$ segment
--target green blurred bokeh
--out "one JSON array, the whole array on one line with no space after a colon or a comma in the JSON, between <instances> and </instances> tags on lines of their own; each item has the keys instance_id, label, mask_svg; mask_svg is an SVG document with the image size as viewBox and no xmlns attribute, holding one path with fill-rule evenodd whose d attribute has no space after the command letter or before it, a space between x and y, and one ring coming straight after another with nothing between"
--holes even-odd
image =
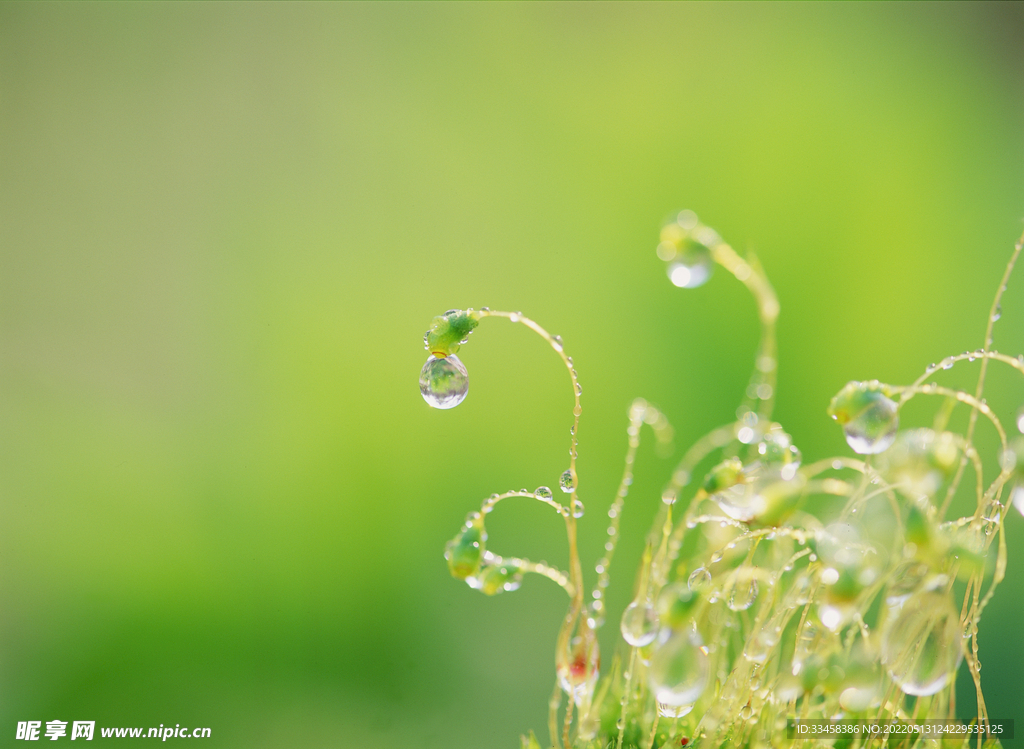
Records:
<instances>
[{"instance_id":1,"label":"green blurred bokeh","mask_svg":"<svg viewBox=\"0 0 1024 749\"><path fill-rule=\"evenodd\" d=\"M848 451L824 412L830 396L853 377L906 382L944 355L981 346L987 308L1024 216L1024 17L1021 4L1 4L0 15L0 744L13 743L16 720L96 720L99 725L210 725L213 747L511 747L531 727L543 734L563 595L546 581L530 578L518 593L488 599L450 579L440 553L466 514L491 492L553 483L566 466L572 392L556 356L525 329L489 319L460 354L473 382L467 402L451 412L431 411L416 390L428 321L451 306L520 309L564 338L584 385L580 457L583 551L588 571L600 552L603 513L620 475L629 400L644 395L670 415L682 446L731 417L746 382L757 332L752 301L722 272L697 291L672 289L653 250L662 218L689 206L741 251L755 248L781 296L778 416L809 459ZM1024 719L1024 650L1019 635L1024 519L1009 518L1010 577L982 622L983 682L992 716ZM671 466L644 445L610 593L612 620L626 603L645 530ZM541 508L507 502L488 525L495 550L566 563L562 525ZM1024 352L1024 277L1012 281L995 336L997 349ZM1008 414L1024 399L1020 380L997 375L988 400Z\"/></svg>"}]
</instances>

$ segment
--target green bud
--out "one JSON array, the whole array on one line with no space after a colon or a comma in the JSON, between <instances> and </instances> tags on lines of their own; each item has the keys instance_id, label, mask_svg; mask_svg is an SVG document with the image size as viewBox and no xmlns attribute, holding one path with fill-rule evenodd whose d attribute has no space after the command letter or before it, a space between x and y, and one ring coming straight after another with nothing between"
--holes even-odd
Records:
<instances>
[{"instance_id":1,"label":"green bud","mask_svg":"<svg viewBox=\"0 0 1024 749\"><path fill-rule=\"evenodd\" d=\"M424 339L427 350L436 357L440 359L456 353L462 344L479 323L480 313L472 309L467 310L449 310L443 315L438 316L433 319L430 329L426 333Z\"/></svg>"},{"instance_id":2,"label":"green bud","mask_svg":"<svg viewBox=\"0 0 1024 749\"><path fill-rule=\"evenodd\" d=\"M480 568L482 558L484 553L486 536L482 518L479 517L468 521L461 531L446 546L445 557L448 563L449 570L453 577L464 580L476 574Z\"/></svg>"},{"instance_id":3,"label":"green bud","mask_svg":"<svg viewBox=\"0 0 1024 749\"><path fill-rule=\"evenodd\" d=\"M522 579L522 572L518 566L505 562L484 565L475 577L475 584L471 581L471 585L487 595L492 596L502 592L513 591L520 587Z\"/></svg>"}]
</instances>

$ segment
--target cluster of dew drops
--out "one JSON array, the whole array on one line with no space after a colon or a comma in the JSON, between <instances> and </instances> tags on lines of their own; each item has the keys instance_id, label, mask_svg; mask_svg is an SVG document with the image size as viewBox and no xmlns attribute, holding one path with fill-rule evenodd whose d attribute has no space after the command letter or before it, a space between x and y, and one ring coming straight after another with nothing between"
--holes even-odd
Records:
<instances>
[{"instance_id":1,"label":"cluster of dew drops","mask_svg":"<svg viewBox=\"0 0 1024 749\"><path fill-rule=\"evenodd\" d=\"M687 716L704 694L711 680L716 643L705 646L693 617L700 598L713 605L724 592L726 606L735 613L750 610L760 594L757 573L739 577L721 591L713 583L712 568L724 559L721 548L686 575L686 580L666 583L655 596L641 594L626 607L619 624L622 637L639 655L660 716L675 718ZM892 619L887 625L876 658L903 693L920 698L934 695L949 685L963 657L962 638L976 633L976 624L968 620L966 632L951 599L948 579L912 557L889 575L884 598ZM767 579L770 586L802 555L817 565L813 582L806 576L797 580L787 597L788 608L770 609L764 624L747 639L741 655L756 668L776 649L794 608L809 606L817 597L817 623L801 621L793 651L793 670L777 683L777 696L786 698L810 692L800 669L824 631L836 634L855 619L865 633L868 627L850 602L829 600L829 589L842 587L841 577L860 574L859 588L864 588L865 545L848 524L836 523L813 532L779 525L764 538L788 534L803 547L813 538L815 554L810 545ZM849 383L834 397L827 413L841 426L850 449L861 456L880 456L880 466L921 479L912 472L943 450L954 449L946 436L927 429L899 431L898 389L872 381ZM761 494L788 482L801 489L800 452L778 425L760 426L756 438L749 424L737 432L738 441L752 446L758 455L751 466L732 458L718 465L705 480L706 488L715 471L734 478L706 495L725 515L720 525L732 524L746 538L757 525L766 503ZM708 249L722 241L712 229L699 225L695 213L684 211L664 229L656 254L666 263L668 277L676 287L695 288L709 280L715 263ZM456 354L439 357L431 354L420 373L420 390L425 401L434 408L449 409L461 404L468 392L468 373ZM850 662L850 676L838 704L855 712L877 702L879 684L870 664ZM620 489L620 496L609 512L608 556L596 565L600 578L590 613L599 622L608 565L618 529L617 516L629 482ZM999 458L1005 470L1016 470L1013 503L1024 513L1024 438L1020 438ZM925 375L951 368L955 362L996 354L980 349L930 365ZM573 473L566 469L557 484L564 493L574 492ZM552 491L545 485L528 494L545 501L552 500ZM621 737L628 696L622 693L623 712L617 724ZM710 519L687 517L686 527L692 529ZM1024 433L1024 408L1017 415L1017 427ZM761 385L757 397L769 397L770 386ZM997 305L991 321L999 320L1002 311ZM583 515L582 503L576 502L576 518ZM555 336L553 346L561 353L561 339ZM838 471L844 464L836 459L831 466ZM512 313L510 320L520 322L521 313ZM815 586L822 586L826 593L814 595ZM919 658L906 656L924 647ZM1024 372L1024 355L1016 360ZM726 548L736 549L737 537ZM883 570L868 570L876 577ZM664 502L674 504L674 494Z\"/></svg>"}]
</instances>

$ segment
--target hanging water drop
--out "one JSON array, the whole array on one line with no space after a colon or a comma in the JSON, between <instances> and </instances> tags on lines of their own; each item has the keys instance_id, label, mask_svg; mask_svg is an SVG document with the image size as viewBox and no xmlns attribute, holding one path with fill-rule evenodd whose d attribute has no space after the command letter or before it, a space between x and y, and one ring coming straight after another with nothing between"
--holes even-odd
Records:
<instances>
[{"instance_id":1,"label":"hanging water drop","mask_svg":"<svg viewBox=\"0 0 1024 749\"><path fill-rule=\"evenodd\" d=\"M450 409L460 404L465 398L468 392L468 374L466 368L456 355L452 354L440 359L431 354L421 371L419 381L421 393L425 401L431 406L438 409Z\"/></svg>"},{"instance_id":2,"label":"hanging water drop","mask_svg":"<svg viewBox=\"0 0 1024 749\"><path fill-rule=\"evenodd\" d=\"M959 617L950 600L949 594L934 589L918 593L905 602L902 610L883 637L881 660L895 682L907 695L921 696L933 695L943 689L953 677L963 655Z\"/></svg>"},{"instance_id":3,"label":"hanging water drop","mask_svg":"<svg viewBox=\"0 0 1024 749\"><path fill-rule=\"evenodd\" d=\"M559 479L559 488L565 493L572 493L575 487L573 476L571 469L568 469L562 473Z\"/></svg>"},{"instance_id":4,"label":"hanging water drop","mask_svg":"<svg viewBox=\"0 0 1024 749\"><path fill-rule=\"evenodd\" d=\"M626 642L635 647L643 647L654 641L658 633L659 619L653 605L650 601L633 600L624 611L620 625L621 633Z\"/></svg>"},{"instance_id":5,"label":"hanging water drop","mask_svg":"<svg viewBox=\"0 0 1024 749\"><path fill-rule=\"evenodd\" d=\"M828 414L842 426L849 446L858 454L876 454L884 451L893 443L899 425L898 408L896 403L888 397L889 388L876 381L864 382L850 382L833 398L828 409Z\"/></svg>"},{"instance_id":6,"label":"hanging water drop","mask_svg":"<svg viewBox=\"0 0 1024 749\"><path fill-rule=\"evenodd\" d=\"M801 463L802 457L800 450L792 444L792 440L789 434L783 431L778 424L772 424L761 440L756 446L758 460L771 467L779 468L783 479L792 479Z\"/></svg>"},{"instance_id":7,"label":"hanging water drop","mask_svg":"<svg viewBox=\"0 0 1024 749\"><path fill-rule=\"evenodd\" d=\"M578 519L583 517L585 512L585 508L582 502L578 498L575 502L573 509L572 514L574 518Z\"/></svg>"},{"instance_id":8,"label":"hanging water drop","mask_svg":"<svg viewBox=\"0 0 1024 749\"><path fill-rule=\"evenodd\" d=\"M672 708L678 709L693 705L703 692L708 683L709 671L708 657L701 647L700 639L695 633L683 631L671 633L652 653L648 677L660 710L662 705Z\"/></svg>"},{"instance_id":9,"label":"hanging water drop","mask_svg":"<svg viewBox=\"0 0 1024 749\"><path fill-rule=\"evenodd\" d=\"M759 591L759 586L756 578L752 578L747 582L743 582L737 581L732 590L729 598L726 605L733 611L742 611L750 608L757 596Z\"/></svg>"},{"instance_id":10,"label":"hanging water drop","mask_svg":"<svg viewBox=\"0 0 1024 749\"><path fill-rule=\"evenodd\" d=\"M998 321L1000 318L1002 313L1001 309L1001 305L997 305L991 317L992 322Z\"/></svg>"},{"instance_id":11,"label":"hanging water drop","mask_svg":"<svg viewBox=\"0 0 1024 749\"><path fill-rule=\"evenodd\" d=\"M546 486L539 486L534 492L535 495L543 499L551 499L553 495L551 489Z\"/></svg>"},{"instance_id":12,"label":"hanging water drop","mask_svg":"<svg viewBox=\"0 0 1024 749\"><path fill-rule=\"evenodd\" d=\"M698 591L710 586L712 578L710 572L703 567L698 567L692 571L688 578L687 583L688 588L692 591Z\"/></svg>"},{"instance_id":13,"label":"hanging water drop","mask_svg":"<svg viewBox=\"0 0 1024 749\"><path fill-rule=\"evenodd\" d=\"M689 229L682 226L676 221L671 221L663 227L658 248L659 257L668 262L667 271L670 280L675 286L683 288L695 288L704 284L710 276L714 265L708 243L714 244L718 236L711 232L706 236L696 228L693 235ZM699 234L700 239L695 238L694 234Z\"/></svg>"}]
</instances>

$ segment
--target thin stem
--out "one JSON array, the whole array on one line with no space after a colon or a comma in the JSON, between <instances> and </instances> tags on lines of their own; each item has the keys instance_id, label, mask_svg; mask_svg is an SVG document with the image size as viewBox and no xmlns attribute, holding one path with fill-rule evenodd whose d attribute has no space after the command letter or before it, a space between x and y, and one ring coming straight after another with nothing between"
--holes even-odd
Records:
<instances>
[{"instance_id":1,"label":"thin stem","mask_svg":"<svg viewBox=\"0 0 1024 749\"><path fill-rule=\"evenodd\" d=\"M758 314L761 325L761 335L750 385L743 404L748 410L756 399L760 403L756 411L760 420L769 420L773 409L777 376L777 352L775 326L780 308L776 294L755 255L749 252L745 261L724 241L712 247L712 258L729 271L751 291L758 308Z\"/></svg>"},{"instance_id":2,"label":"thin stem","mask_svg":"<svg viewBox=\"0 0 1024 749\"><path fill-rule=\"evenodd\" d=\"M514 491L510 491L500 494L495 494L485 500L481 507L481 513L486 514L490 513L497 504L502 500L513 497L523 497L535 499L552 507L560 515L564 517L568 515L569 510L551 497L546 497L532 492Z\"/></svg>"},{"instance_id":3,"label":"thin stem","mask_svg":"<svg viewBox=\"0 0 1024 749\"><path fill-rule=\"evenodd\" d=\"M570 512L566 519L570 551L570 576L577 589L580 600L574 602L574 608L579 609L582 603L582 576L577 549L575 513L578 502L578 477L576 469L576 461L578 453L578 428L582 407L580 402L581 388L572 359L566 355L561 339L548 333L542 326L518 312L510 312L490 310L481 310L480 315L481 319L487 317L498 317L522 324L542 337L552 347L562 360L570 375L573 388L574 406L570 445L570 464L569 468L573 486L570 498Z\"/></svg>"},{"instance_id":4,"label":"thin stem","mask_svg":"<svg viewBox=\"0 0 1024 749\"><path fill-rule=\"evenodd\" d=\"M616 493L616 497L608 511L610 522L607 532L608 538L605 544L605 553L595 567L598 577L592 596L594 600L592 606L596 612L603 610L603 591L608 587L610 566L620 534L619 530L622 508L632 482L636 454L640 444L641 428L644 423L648 423L663 442L665 434L671 431L667 418L657 409L642 399L635 399L631 405L629 413L628 444L623 475Z\"/></svg>"},{"instance_id":5,"label":"thin stem","mask_svg":"<svg viewBox=\"0 0 1024 749\"><path fill-rule=\"evenodd\" d=\"M522 324L542 337L560 357L568 371L572 382L574 402L573 415L573 424L570 431L570 463L569 468L572 484L568 514L565 518L569 551L569 581L573 592L569 612L560 630L556 647L556 659L568 651L572 631L580 616L583 606L583 577L578 551L576 516L579 502L578 495L579 481L576 466L578 451L578 429L582 407L580 402L581 388L572 359L566 355L561 338L550 334L541 325L517 312L509 312L489 310L481 310L480 317L498 317ZM569 749L569 727L573 703L570 698L563 729L565 748ZM557 730L552 723L551 741L557 745Z\"/></svg>"},{"instance_id":6,"label":"thin stem","mask_svg":"<svg viewBox=\"0 0 1024 749\"><path fill-rule=\"evenodd\" d=\"M1010 276L1017 260L1024 246L1024 233L1016 243L1012 254L996 292L988 317L983 352L986 356L982 358L981 370L975 393L975 401L980 401L983 393L985 378L987 373L988 353L992 343L992 332L995 321L996 312L999 308L1002 295L1005 290ZM966 454L961 460L956 473L947 491L947 496L943 503L943 508L947 507L959 484L960 479L966 466ZM971 445L977 418L977 409L972 409L965 437L967 445Z\"/></svg>"}]
</instances>

